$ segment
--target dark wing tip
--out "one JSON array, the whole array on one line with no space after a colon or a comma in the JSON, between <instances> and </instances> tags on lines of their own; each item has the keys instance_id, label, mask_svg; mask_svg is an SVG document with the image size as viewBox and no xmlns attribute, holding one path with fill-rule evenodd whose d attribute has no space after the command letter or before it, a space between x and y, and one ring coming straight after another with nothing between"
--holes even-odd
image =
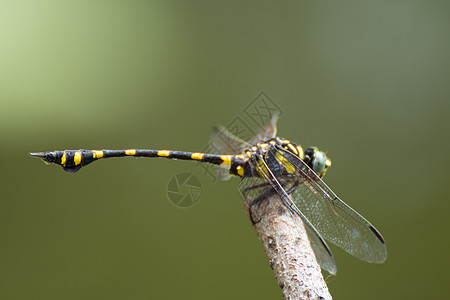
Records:
<instances>
[{"instance_id":1,"label":"dark wing tip","mask_svg":"<svg viewBox=\"0 0 450 300\"><path fill-rule=\"evenodd\" d=\"M385 241L380 232L372 226L369 227L370 229L376 236L382 244L385 244Z\"/></svg>"}]
</instances>

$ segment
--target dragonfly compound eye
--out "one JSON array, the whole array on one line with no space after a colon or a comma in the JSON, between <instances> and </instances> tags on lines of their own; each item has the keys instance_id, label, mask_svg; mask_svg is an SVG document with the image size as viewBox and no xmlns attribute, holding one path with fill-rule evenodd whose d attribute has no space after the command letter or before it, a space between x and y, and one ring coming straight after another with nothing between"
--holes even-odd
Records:
<instances>
[{"instance_id":1,"label":"dragonfly compound eye","mask_svg":"<svg viewBox=\"0 0 450 300\"><path fill-rule=\"evenodd\" d=\"M328 160L326 156L323 152L319 151L315 151L313 158L312 156L311 165L313 170L316 174L320 174L324 170L327 165L327 160Z\"/></svg>"}]
</instances>

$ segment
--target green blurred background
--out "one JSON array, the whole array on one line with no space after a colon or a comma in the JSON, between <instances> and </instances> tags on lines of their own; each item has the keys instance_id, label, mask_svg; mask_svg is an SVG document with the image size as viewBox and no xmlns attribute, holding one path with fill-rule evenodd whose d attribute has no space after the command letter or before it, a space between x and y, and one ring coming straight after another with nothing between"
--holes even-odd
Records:
<instances>
[{"instance_id":1,"label":"green blurred background","mask_svg":"<svg viewBox=\"0 0 450 300\"><path fill-rule=\"evenodd\" d=\"M27 152L87 148L163 148L198 151L207 145L212 125L232 121L263 90L284 112L279 122L279 135L306 146L315 145L327 151L334 164L325 179L335 192L378 227L388 242L388 259L384 265L366 264L333 247L339 269L338 276L326 279L334 299L407 299L446 298L449 266L448 168L450 92L450 5L448 1L404 1L293 1L275 3L271 1L0 1L0 138L1 142L0 261L0 299L281 299L281 293L262 248L243 209L237 190L238 179L214 184L194 162L141 159L121 159L98 162L73 175L29 157ZM168 181L179 172L190 172L200 179L204 190L198 204L190 209L178 209L167 200L166 189Z\"/></svg>"}]
</instances>

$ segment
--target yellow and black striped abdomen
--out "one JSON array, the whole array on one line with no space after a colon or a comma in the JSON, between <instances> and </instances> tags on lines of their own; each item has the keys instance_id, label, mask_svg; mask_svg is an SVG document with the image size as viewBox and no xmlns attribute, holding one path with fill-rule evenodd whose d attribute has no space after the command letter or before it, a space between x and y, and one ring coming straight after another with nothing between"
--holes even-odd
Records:
<instances>
[{"instance_id":1,"label":"yellow and black striped abdomen","mask_svg":"<svg viewBox=\"0 0 450 300\"><path fill-rule=\"evenodd\" d=\"M45 162L50 163L54 163L62 166L65 171L70 173L74 173L84 166L96 160L104 157L104 152L100 150L71 150L57 151L41 153L31 153L31 155L42 158Z\"/></svg>"},{"instance_id":2,"label":"yellow and black striped abdomen","mask_svg":"<svg viewBox=\"0 0 450 300\"><path fill-rule=\"evenodd\" d=\"M115 157L126 157L130 156L135 157L157 157L171 159L190 160L203 162L218 165L229 170L231 174L242 176L243 174L243 170L244 158L239 155L220 155L204 153L164 150L137 149L115 150L87 150L82 149L78 150L70 150L35 153L29 153L33 156L41 158L48 163L54 163L62 166L65 171L71 173L75 173L82 167L87 165L96 160L101 159Z\"/></svg>"}]
</instances>

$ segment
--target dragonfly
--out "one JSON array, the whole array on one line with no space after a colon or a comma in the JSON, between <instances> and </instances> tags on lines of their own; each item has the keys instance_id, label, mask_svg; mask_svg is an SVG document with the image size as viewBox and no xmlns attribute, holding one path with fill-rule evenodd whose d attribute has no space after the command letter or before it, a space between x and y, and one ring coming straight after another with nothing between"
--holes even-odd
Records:
<instances>
[{"instance_id":1,"label":"dragonfly","mask_svg":"<svg viewBox=\"0 0 450 300\"><path fill-rule=\"evenodd\" d=\"M227 180L233 177L240 177L239 192L244 201L249 200L249 215L253 225L259 221L253 218L253 213L263 201L281 201L290 213L301 218L317 260L322 269L333 275L338 274L335 260L327 241L337 246L357 258L370 263L383 263L387 257L387 249L385 240L379 231L367 220L338 197L325 183L322 179L331 165L331 161L324 152L315 147L304 148L288 140L277 136L277 123L278 117L275 113L271 119L256 136L246 142L234 135L222 126L215 127L211 139L211 147L214 153L191 152L167 150L135 149L115 150L68 150L30 153L31 156L40 158L48 164L57 164L69 173L75 173L85 166L97 160L116 157L139 157L187 160L212 164L218 166L217 180Z\"/></svg>"}]
</instances>

